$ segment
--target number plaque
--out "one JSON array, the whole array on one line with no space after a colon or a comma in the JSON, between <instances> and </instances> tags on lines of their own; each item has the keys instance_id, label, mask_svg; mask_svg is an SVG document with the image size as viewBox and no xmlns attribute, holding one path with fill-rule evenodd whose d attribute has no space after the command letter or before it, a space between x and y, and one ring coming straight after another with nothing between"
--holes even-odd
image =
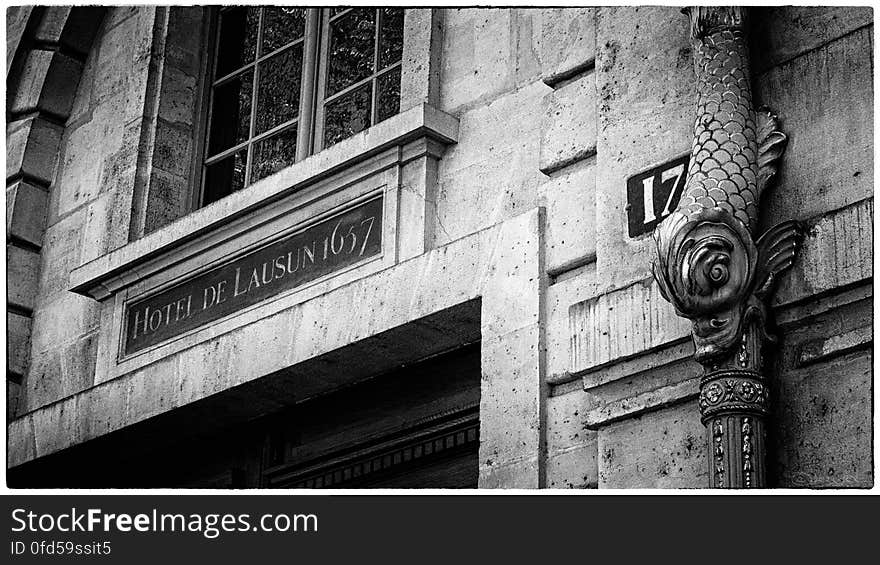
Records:
<instances>
[{"instance_id":1,"label":"number plaque","mask_svg":"<svg viewBox=\"0 0 880 565\"><path fill-rule=\"evenodd\" d=\"M123 355L129 355L187 332L283 292L330 274L380 254L382 249L383 198L379 196L298 230L277 240L160 292L125 305Z\"/></svg>"},{"instance_id":2,"label":"number plaque","mask_svg":"<svg viewBox=\"0 0 880 565\"><path fill-rule=\"evenodd\" d=\"M689 155L685 155L633 176L627 180L627 204L629 237L635 237L650 232L666 217L675 210L684 189Z\"/></svg>"}]
</instances>

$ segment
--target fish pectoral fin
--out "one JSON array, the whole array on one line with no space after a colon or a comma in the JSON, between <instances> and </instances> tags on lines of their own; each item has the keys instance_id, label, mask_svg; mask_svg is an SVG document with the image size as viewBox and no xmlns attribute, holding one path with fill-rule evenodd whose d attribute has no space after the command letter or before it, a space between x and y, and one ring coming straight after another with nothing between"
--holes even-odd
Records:
<instances>
[{"instance_id":1,"label":"fish pectoral fin","mask_svg":"<svg viewBox=\"0 0 880 565\"><path fill-rule=\"evenodd\" d=\"M787 145L787 136L779 130L778 117L765 107L761 107L756 113L758 132L758 190L760 195L774 177L778 168L778 164Z\"/></svg>"},{"instance_id":2,"label":"fish pectoral fin","mask_svg":"<svg viewBox=\"0 0 880 565\"><path fill-rule=\"evenodd\" d=\"M794 261L802 235L802 231L797 221L787 221L776 225L763 234L757 243L759 254L757 288L756 295L761 296L767 293L772 287L779 274L791 267Z\"/></svg>"}]
</instances>

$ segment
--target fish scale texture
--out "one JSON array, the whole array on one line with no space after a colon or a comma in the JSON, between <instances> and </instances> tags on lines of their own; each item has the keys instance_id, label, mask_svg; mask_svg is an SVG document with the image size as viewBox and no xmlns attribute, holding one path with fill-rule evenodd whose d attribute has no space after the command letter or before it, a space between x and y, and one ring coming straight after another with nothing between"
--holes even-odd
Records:
<instances>
[{"instance_id":1,"label":"fish scale texture","mask_svg":"<svg viewBox=\"0 0 880 565\"><path fill-rule=\"evenodd\" d=\"M741 222L752 234L758 223L758 177L755 117L752 107L746 40L740 30L724 30L695 42L695 68L697 79L697 113L688 182L677 210L690 219L704 209L719 208L726 210Z\"/></svg>"}]
</instances>

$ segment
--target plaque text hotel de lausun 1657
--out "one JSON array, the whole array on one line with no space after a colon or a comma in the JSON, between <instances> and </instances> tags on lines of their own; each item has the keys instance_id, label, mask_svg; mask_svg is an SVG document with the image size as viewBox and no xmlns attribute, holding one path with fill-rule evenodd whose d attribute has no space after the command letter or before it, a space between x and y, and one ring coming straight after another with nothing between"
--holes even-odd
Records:
<instances>
[{"instance_id":1,"label":"plaque text hotel de lausun 1657","mask_svg":"<svg viewBox=\"0 0 880 565\"><path fill-rule=\"evenodd\" d=\"M129 355L162 342L268 298L324 276L381 253L383 199L378 197L285 237L277 241L156 294L128 305L125 310L125 327L123 354Z\"/></svg>"}]
</instances>

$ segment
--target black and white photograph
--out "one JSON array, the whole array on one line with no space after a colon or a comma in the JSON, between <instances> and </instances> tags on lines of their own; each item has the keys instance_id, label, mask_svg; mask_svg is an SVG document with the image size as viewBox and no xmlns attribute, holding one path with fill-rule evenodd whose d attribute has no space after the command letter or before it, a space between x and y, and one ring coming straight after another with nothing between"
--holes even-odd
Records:
<instances>
[{"instance_id":1,"label":"black and white photograph","mask_svg":"<svg viewBox=\"0 0 880 565\"><path fill-rule=\"evenodd\" d=\"M230 492L480 493L694 491L871 491L875 483L873 356L874 6L655 6L245 4L16 5L6 8L6 492Z\"/></svg>"}]
</instances>

